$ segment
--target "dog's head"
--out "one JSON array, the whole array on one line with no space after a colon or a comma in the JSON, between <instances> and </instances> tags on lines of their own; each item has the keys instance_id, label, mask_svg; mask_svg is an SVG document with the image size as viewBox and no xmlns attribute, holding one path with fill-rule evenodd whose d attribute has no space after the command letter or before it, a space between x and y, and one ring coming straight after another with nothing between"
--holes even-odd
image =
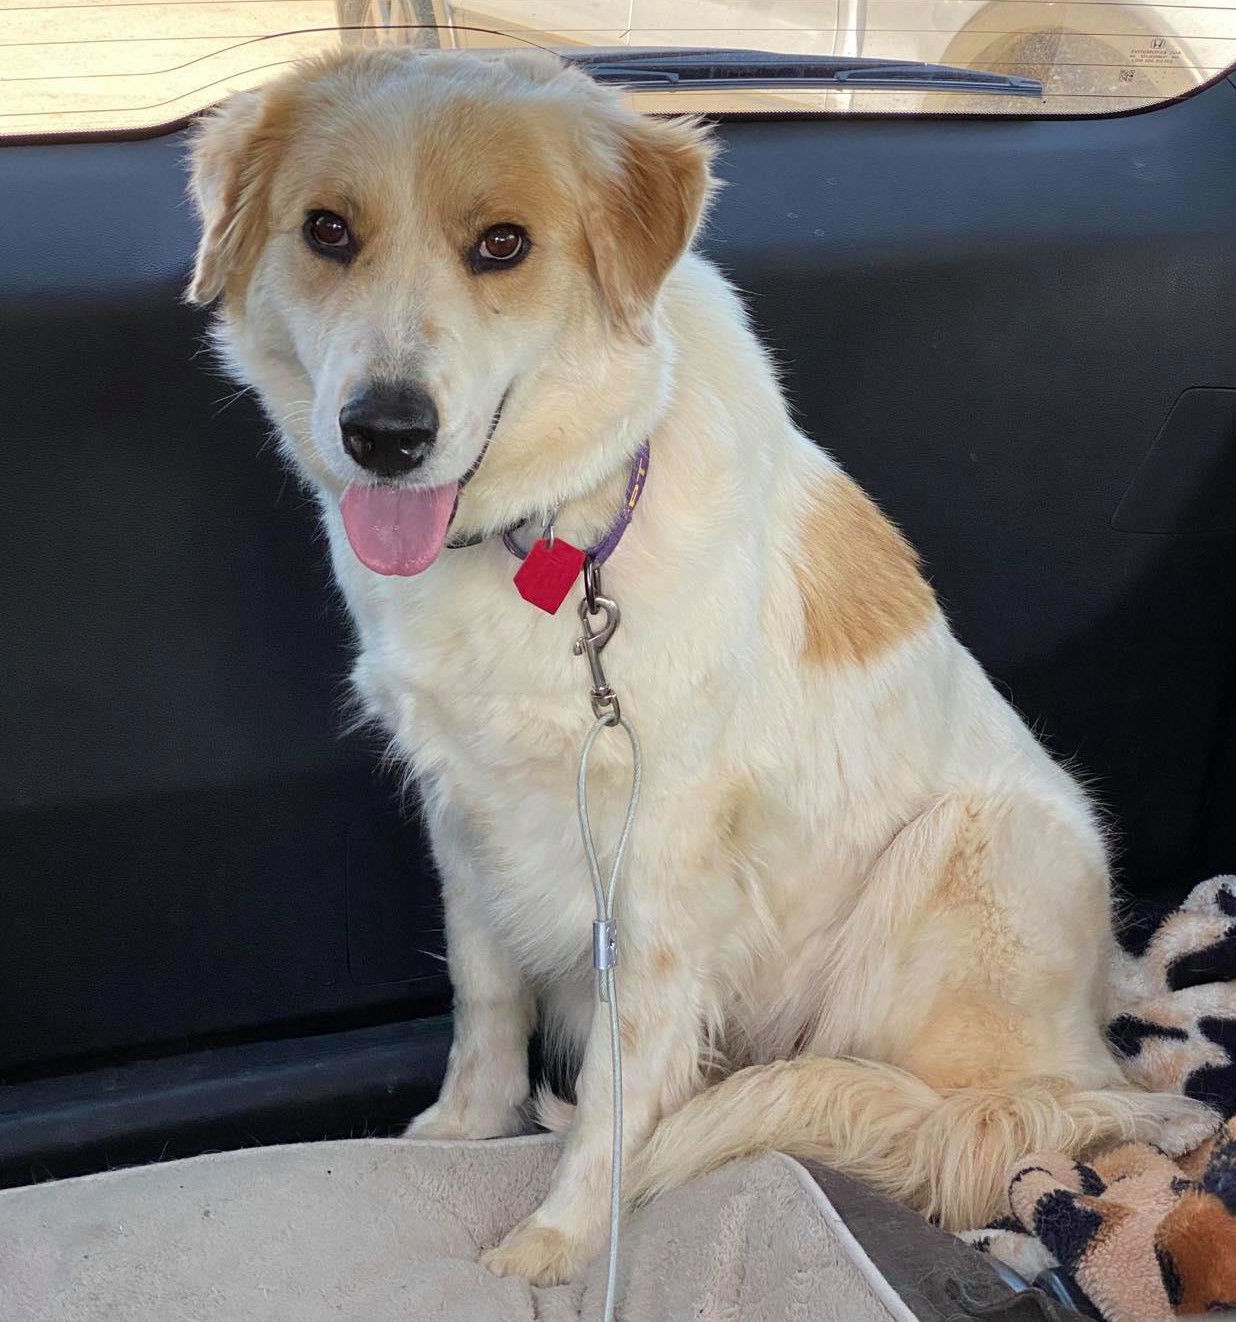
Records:
<instances>
[{"instance_id":1,"label":"dog's head","mask_svg":"<svg viewBox=\"0 0 1236 1322\"><path fill-rule=\"evenodd\" d=\"M370 51L311 64L259 91L236 95L203 121L194 139L191 186L204 226L189 298L201 304L220 299L219 341L236 375L257 388L297 463L328 497L340 497L349 537L362 560L383 572L418 573L436 558L449 532L487 532L591 489L643 437L664 395L665 353L658 348L657 296L668 274L690 243L709 189L709 144L695 123L646 119L623 107L616 95L549 55L486 57Z\"/></svg>"}]
</instances>

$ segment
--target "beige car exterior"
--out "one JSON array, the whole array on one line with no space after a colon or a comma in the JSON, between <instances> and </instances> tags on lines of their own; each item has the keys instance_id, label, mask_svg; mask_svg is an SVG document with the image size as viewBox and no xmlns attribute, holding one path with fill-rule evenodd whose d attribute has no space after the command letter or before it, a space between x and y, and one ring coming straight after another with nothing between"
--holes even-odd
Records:
<instances>
[{"instance_id":1,"label":"beige car exterior","mask_svg":"<svg viewBox=\"0 0 1236 1322\"><path fill-rule=\"evenodd\" d=\"M549 45L740 46L779 51L931 62L1016 74L1043 83L1044 100L1011 101L987 97L893 96L878 92L775 99L778 104L824 101L824 108L874 111L922 109L1040 113L1095 113L1129 109L1182 95L1236 64L1236 10L1141 3L1053 2L1049 0L723 0L484 0L478 5L437 4L443 20L456 25L454 44L477 47L496 43L484 29L518 33L526 39Z\"/></svg>"},{"instance_id":2,"label":"beige car exterior","mask_svg":"<svg viewBox=\"0 0 1236 1322\"><path fill-rule=\"evenodd\" d=\"M1042 82L1043 98L886 91L643 93L637 100L647 110L821 110L845 112L1100 113L1138 108L1185 93L1236 65L1236 8L1139 3L1135 0L650 0L484 0L462 5L443 0L189 0L136 4L115 0L0 0L0 135L17 136L105 131L146 131L177 121L234 90L263 82L296 59L344 44L377 42L467 48L507 46L528 42L554 47L720 46L943 63L1022 75Z\"/></svg>"}]
</instances>

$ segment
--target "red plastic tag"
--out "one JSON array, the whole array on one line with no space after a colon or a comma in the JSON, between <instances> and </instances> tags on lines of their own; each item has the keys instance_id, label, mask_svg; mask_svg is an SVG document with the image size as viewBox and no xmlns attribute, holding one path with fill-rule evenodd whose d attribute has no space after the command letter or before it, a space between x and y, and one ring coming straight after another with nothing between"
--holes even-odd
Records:
<instances>
[{"instance_id":1,"label":"red plastic tag","mask_svg":"<svg viewBox=\"0 0 1236 1322\"><path fill-rule=\"evenodd\" d=\"M514 577L514 583L521 596L531 604L550 614L556 613L581 573L585 559L584 551L557 537L552 546L544 539L536 540Z\"/></svg>"}]
</instances>

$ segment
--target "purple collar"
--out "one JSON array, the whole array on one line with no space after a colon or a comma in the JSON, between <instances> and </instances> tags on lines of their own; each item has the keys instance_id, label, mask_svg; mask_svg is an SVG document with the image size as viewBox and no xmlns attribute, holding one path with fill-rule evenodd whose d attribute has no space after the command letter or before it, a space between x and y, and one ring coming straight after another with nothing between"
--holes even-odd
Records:
<instances>
[{"instance_id":1,"label":"purple collar","mask_svg":"<svg viewBox=\"0 0 1236 1322\"><path fill-rule=\"evenodd\" d=\"M642 494L647 476L650 453L649 441L644 441L632 457L629 478L622 507L606 532L599 541L584 550L585 557L597 566L604 564L620 543ZM528 553L514 538L513 529L503 533L503 541L507 549L520 560L525 559Z\"/></svg>"}]
</instances>

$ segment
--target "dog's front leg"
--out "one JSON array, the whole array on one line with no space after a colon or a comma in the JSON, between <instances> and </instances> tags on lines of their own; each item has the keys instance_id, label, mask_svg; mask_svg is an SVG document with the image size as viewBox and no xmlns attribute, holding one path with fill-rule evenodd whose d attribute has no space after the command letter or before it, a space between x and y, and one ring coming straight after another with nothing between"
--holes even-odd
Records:
<instances>
[{"instance_id":1,"label":"dog's front leg","mask_svg":"<svg viewBox=\"0 0 1236 1322\"><path fill-rule=\"evenodd\" d=\"M620 905L620 960L617 973L622 1051L624 1120L624 1164L639 1151L664 1113L678 1108L699 1086L701 1026L709 1017L705 953L699 926L674 901L673 886L682 876L662 872L659 878L643 873L644 895L655 894L658 879L664 887L655 906L633 902ZM608 1007L596 1006L577 1085L578 1104L549 1195L540 1208L482 1260L498 1275L523 1275L540 1285L568 1281L603 1246L608 1222L612 1140L612 1080ZM641 859L634 857L629 871L634 876L641 867Z\"/></svg>"},{"instance_id":2,"label":"dog's front leg","mask_svg":"<svg viewBox=\"0 0 1236 1322\"><path fill-rule=\"evenodd\" d=\"M411 1123L406 1135L421 1138L492 1138L517 1133L526 1127L523 1107L529 1096L528 1043L534 1016L534 998L521 973L503 945L482 902L478 843L467 826L466 813L452 805L437 805L428 825L443 885L448 963L454 994L454 1033L445 1080L438 1100Z\"/></svg>"}]
</instances>

